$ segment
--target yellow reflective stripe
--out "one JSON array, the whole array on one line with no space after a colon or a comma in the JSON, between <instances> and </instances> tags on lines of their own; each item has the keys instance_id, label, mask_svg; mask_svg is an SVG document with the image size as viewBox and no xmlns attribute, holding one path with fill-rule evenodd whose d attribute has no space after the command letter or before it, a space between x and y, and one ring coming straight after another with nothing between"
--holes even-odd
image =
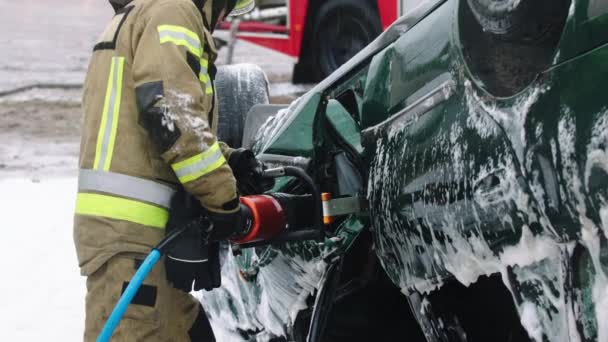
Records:
<instances>
[{"instance_id":1,"label":"yellow reflective stripe","mask_svg":"<svg viewBox=\"0 0 608 342\"><path fill-rule=\"evenodd\" d=\"M193 41L197 41L200 45L200 40L198 35L192 31L184 27L175 25L159 25L157 28L159 32L163 31L164 32L168 32L183 33Z\"/></svg>"},{"instance_id":2,"label":"yellow reflective stripe","mask_svg":"<svg viewBox=\"0 0 608 342\"><path fill-rule=\"evenodd\" d=\"M199 59L202 55L202 49L200 40L198 35L192 31L184 27L172 25L161 25L156 28L158 29L161 44L166 43L172 43L176 45L185 47L193 54Z\"/></svg>"},{"instance_id":3,"label":"yellow reflective stripe","mask_svg":"<svg viewBox=\"0 0 608 342\"><path fill-rule=\"evenodd\" d=\"M192 165L197 163L204 159L206 157L221 149L220 148L219 144L220 143L216 142L206 151L189 158L177 163L173 164L172 165L172 169L173 167L174 171L178 171Z\"/></svg>"},{"instance_id":4,"label":"yellow reflective stripe","mask_svg":"<svg viewBox=\"0 0 608 342\"><path fill-rule=\"evenodd\" d=\"M101 121L97 139L96 152L94 162L94 169L108 171L110 166L114 149L121 105L122 87L125 57L113 57L111 63Z\"/></svg>"},{"instance_id":5,"label":"yellow reflective stripe","mask_svg":"<svg viewBox=\"0 0 608 342\"><path fill-rule=\"evenodd\" d=\"M208 67L209 63L208 59L204 58L200 58L200 65L201 69L199 75L199 79L202 83L207 84L210 80L208 73Z\"/></svg>"},{"instance_id":6,"label":"yellow reflective stripe","mask_svg":"<svg viewBox=\"0 0 608 342\"><path fill-rule=\"evenodd\" d=\"M109 78L107 84L106 93L100 126L98 133L95 158L94 161L94 169L99 169L99 166L101 157L103 142L104 135L107 122L107 117L108 109L110 101L110 95L112 91L113 77L115 65L113 58L112 60L109 74Z\"/></svg>"},{"instance_id":7,"label":"yellow reflective stripe","mask_svg":"<svg viewBox=\"0 0 608 342\"><path fill-rule=\"evenodd\" d=\"M213 94L213 86L212 88L211 84L207 84L207 85L205 89L205 93L209 95L212 94Z\"/></svg>"},{"instance_id":8,"label":"yellow reflective stripe","mask_svg":"<svg viewBox=\"0 0 608 342\"><path fill-rule=\"evenodd\" d=\"M218 143L217 142L212 145L210 149L178 163L172 165L173 170L181 183L186 183L199 178L219 168L226 162Z\"/></svg>"},{"instance_id":9,"label":"yellow reflective stripe","mask_svg":"<svg viewBox=\"0 0 608 342\"><path fill-rule=\"evenodd\" d=\"M78 193L76 204L76 214L103 217L131 222L156 228L164 229L168 219L168 210L145 203L133 200L104 195L88 193Z\"/></svg>"},{"instance_id":10,"label":"yellow reflective stripe","mask_svg":"<svg viewBox=\"0 0 608 342\"><path fill-rule=\"evenodd\" d=\"M114 111L112 117L113 118L112 122L110 135L108 149L108 154L104 166L103 171L109 171L111 162L113 155L115 145L121 105L122 91L124 64L125 59L121 56L118 60L118 71L117 75L118 79L116 93L116 101L114 107Z\"/></svg>"},{"instance_id":11,"label":"yellow reflective stripe","mask_svg":"<svg viewBox=\"0 0 608 342\"><path fill-rule=\"evenodd\" d=\"M224 158L222 157L217 159L208 165L208 167L204 169L200 169L200 170L194 173L183 176L178 178L181 183L184 184L197 179L217 169L222 166L226 162Z\"/></svg>"}]
</instances>

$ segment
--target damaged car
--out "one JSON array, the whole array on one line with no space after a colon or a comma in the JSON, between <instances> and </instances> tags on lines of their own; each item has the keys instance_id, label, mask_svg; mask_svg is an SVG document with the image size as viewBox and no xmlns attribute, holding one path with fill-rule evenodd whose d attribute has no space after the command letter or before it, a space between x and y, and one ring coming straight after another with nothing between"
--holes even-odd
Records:
<instances>
[{"instance_id":1,"label":"damaged car","mask_svg":"<svg viewBox=\"0 0 608 342\"><path fill-rule=\"evenodd\" d=\"M267 104L267 82L260 69L225 67L218 74L217 88L240 89L239 100L220 99L220 137L234 146L251 147L268 166L296 166L306 171L323 195L324 228L321 237L274 241L246 246L227 246L223 255L222 288L200 295L213 325L249 341L608 341L608 97L608 0L427 0L399 20L355 57L288 107ZM299 178L279 177L272 192L306 194L310 191ZM244 96L242 90L255 79L252 96ZM314 216L314 210L303 206L299 215Z\"/></svg>"}]
</instances>

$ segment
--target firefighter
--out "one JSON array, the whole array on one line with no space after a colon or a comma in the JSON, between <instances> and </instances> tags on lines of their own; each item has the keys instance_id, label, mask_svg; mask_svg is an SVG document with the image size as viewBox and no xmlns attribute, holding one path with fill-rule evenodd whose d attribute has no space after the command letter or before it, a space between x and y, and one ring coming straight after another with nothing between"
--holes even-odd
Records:
<instances>
[{"instance_id":1,"label":"firefighter","mask_svg":"<svg viewBox=\"0 0 608 342\"><path fill-rule=\"evenodd\" d=\"M214 341L214 336L202 307L189 293L193 289L210 289L219 286L219 264L216 244L204 244L209 234L218 241L247 231L237 189L248 186L263 192L260 165L250 151L231 149L216 139L218 113L213 82L215 71L214 61L217 55L211 32L222 16L243 14L253 8L254 0L109 0L116 13L95 45L85 82L83 100L84 113L79 164L79 178L74 224L74 237L81 273L87 277L86 314L84 340L95 340L118 299L144 257L163 237L166 229L173 229L204 213L212 222L212 230L193 229L179 239L165 259L154 268L133 300L113 336L113 341Z\"/></svg>"}]
</instances>

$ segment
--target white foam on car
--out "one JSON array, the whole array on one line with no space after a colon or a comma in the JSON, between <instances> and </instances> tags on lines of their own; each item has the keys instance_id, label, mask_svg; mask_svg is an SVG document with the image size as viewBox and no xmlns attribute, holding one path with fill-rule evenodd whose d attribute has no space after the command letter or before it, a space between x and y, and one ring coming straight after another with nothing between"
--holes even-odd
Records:
<instances>
[{"instance_id":1,"label":"white foam on car","mask_svg":"<svg viewBox=\"0 0 608 342\"><path fill-rule=\"evenodd\" d=\"M500 126L515 154L504 153L496 160L488 160L471 175L472 162L466 158L476 146L467 146L462 127L456 125L433 141L428 150L451 151L446 164L453 179L470 179L474 185L495 174L500 183L491 193L474 193L475 204L472 214L479 226L470 234L465 233L464 224L460 219L458 203L450 204L450 210L432 211L432 204L422 209L413 206L411 210L426 210L442 218L441 223L429 221L430 217L423 218L431 228L430 243L421 239L421 234L408 234L406 230L400 230L400 219L393 211L394 196L404 186L394 172L415 146L410 146L401 139L403 133L397 130L378 140L370 174L368 197L373 199L381 208L374 216L374 227L384 227L378 237L376 247L380 255L392 255L395 262L384 265L405 293L412 287L422 293L428 293L441 287L442 275L435 265L440 265L464 285L471 285L481 276L500 273L506 287L513 292L513 285L533 286L540 295L528 297L520 292L514 304L519 312L522 324L532 338L541 342L544 335L551 341L580 341L576 324L583 318L579 305L569 301L567 270L563 262L572 256L575 244L559 242L556 229L545 214L545 192L538 175L526 175L530 192L525 191L518 179L518 172L525 174L533 161L533 154L527 146L525 125L530 108L551 88L547 85L529 88L506 106L473 87L471 81L465 81L465 102L468 108L466 127L475 131L482 138L496 137ZM575 198L576 206L574 216L580 219L582 242L593 262L592 293L598 330L598 341L608 342L608 282L600 262L599 234L607 235L608 205L606 200L598 203L603 227L596 226L589 217L585 202L591 168L608 169L608 112L597 116L592 137L587 147L588 160L583 180L579 175L574 145L576 134L573 114L568 107L563 107L558 125L558 141L549 142L554 164L561 155L565 186L560 186L561 197ZM481 211L503 202L511 204L531 222L537 222L542 230L533 232L528 225L521 227L520 241L498 251L493 251L479 229ZM514 224L509 216L500 218L503 229L515 229ZM446 237L445 242L439 242L433 232L439 228ZM415 167L423 167L424 160L407 160ZM418 278L416 269L422 267L426 274L423 278ZM541 136L544 128L539 125L533 134ZM446 176L439 171L431 177L441 178ZM507 268L511 268L514 279L507 276Z\"/></svg>"}]
</instances>

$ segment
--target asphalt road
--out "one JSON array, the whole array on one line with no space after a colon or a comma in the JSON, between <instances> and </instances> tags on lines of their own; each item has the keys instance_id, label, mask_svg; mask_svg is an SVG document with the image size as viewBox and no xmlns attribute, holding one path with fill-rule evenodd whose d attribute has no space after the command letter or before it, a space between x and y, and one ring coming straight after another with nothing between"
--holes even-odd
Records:
<instances>
[{"instance_id":1,"label":"asphalt road","mask_svg":"<svg viewBox=\"0 0 608 342\"><path fill-rule=\"evenodd\" d=\"M0 0L0 44L2 51L0 58L0 178L25 177L35 179L56 174L75 174L79 147L80 105L81 89L93 45L114 13L107 0ZM289 103L311 86L294 86L290 82L294 59L242 41L237 41L233 63L253 63L261 66L269 77L271 101L275 103ZM219 52L218 64L224 63L227 51L226 47ZM24 91L19 90L36 85L45 86ZM226 37L227 33L221 33L217 36Z\"/></svg>"},{"instance_id":2,"label":"asphalt road","mask_svg":"<svg viewBox=\"0 0 608 342\"><path fill-rule=\"evenodd\" d=\"M18 1L0 0L0 45L2 49L0 60L0 99L18 101L37 99L58 101L69 100L78 100L79 94L78 85L82 84L93 45L114 13L107 0L24 0ZM267 74L272 84L271 95L279 97L302 93L307 87L294 86L289 83L294 60L284 55L238 40L235 50L234 63L253 63L261 66ZM75 88L67 91L55 89L37 89L33 91L19 92L7 98L1 94L14 90L35 85ZM218 64L224 63L227 49L221 49ZM216 35L226 37L226 34L219 33Z\"/></svg>"},{"instance_id":3,"label":"asphalt road","mask_svg":"<svg viewBox=\"0 0 608 342\"><path fill-rule=\"evenodd\" d=\"M0 0L0 46L2 46L2 56L0 60L0 92L32 84L81 84L86 68L93 43L112 14L112 10L108 2L97 0L24 0L18 1Z\"/></svg>"}]
</instances>

